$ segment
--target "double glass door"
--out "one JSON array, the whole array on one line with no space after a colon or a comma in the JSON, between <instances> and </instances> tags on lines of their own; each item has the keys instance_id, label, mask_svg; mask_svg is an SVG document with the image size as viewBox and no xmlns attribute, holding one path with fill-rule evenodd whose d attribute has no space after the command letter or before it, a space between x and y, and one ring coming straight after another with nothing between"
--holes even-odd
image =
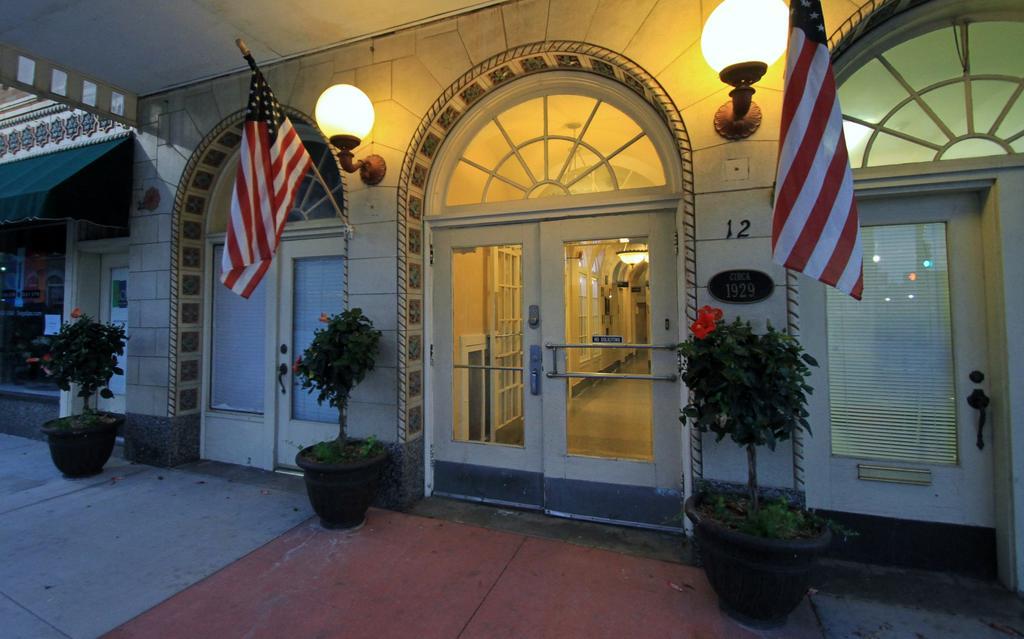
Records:
<instances>
[{"instance_id":1,"label":"double glass door","mask_svg":"<svg viewBox=\"0 0 1024 639\"><path fill-rule=\"evenodd\" d=\"M434 340L434 493L539 508L550 513L671 528L679 508L681 452L674 346L678 339L675 268L671 212L435 231Z\"/></svg>"}]
</instances>

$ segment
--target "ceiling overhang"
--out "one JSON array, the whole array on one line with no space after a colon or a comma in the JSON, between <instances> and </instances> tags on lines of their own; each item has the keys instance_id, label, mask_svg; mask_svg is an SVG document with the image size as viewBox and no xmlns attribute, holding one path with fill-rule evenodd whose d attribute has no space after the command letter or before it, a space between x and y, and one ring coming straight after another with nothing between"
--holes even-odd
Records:
<instances>
[{"instance_id":1,"label":"ceiling overhang","mask_svg":"<svg viewBox=\"0 0 1024 639\"><path fill-rule=\"evenodd\" d=\"M352 0L306 0L300 3L275 0L183 0L172 2L157 0L135 0L128 4L117 0L0 0L0 83L133 124L136 98L241 70L245 65L234 43L236 37L244 39L261 65L395 31L404 27L496 4L496 0L425 0L369 4ZM54 84L53 69L68 76L63 94ZM31 79L26 73L27 64L22 59L31 60L34 71Z\"/></svg>"}]
</instances>

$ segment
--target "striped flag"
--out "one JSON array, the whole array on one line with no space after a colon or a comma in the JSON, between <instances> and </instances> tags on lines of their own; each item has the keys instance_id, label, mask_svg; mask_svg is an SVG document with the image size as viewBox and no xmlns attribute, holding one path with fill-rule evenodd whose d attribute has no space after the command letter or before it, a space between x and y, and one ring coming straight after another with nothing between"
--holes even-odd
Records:
<instances>
[{"instance_id":1,"label":"striped flag","mask_svg":"<svg viewBox=\"0 0 1024 639\"><path fill-rule=\"evenodd\" d=\"M258 285L271 264L288 214L293 205L299 184L312 165L312 161L290 121L285 115L251 56L245 56L252 68L248 107L244 124L240 155L227 230L226 244L221 264L221 280L229 289L247 299Z\"/></svg>"},{"instance_id":2,"label":"striped flag","mask_svg":"<svg viewBox=\"0 0 1024 639\"><path fill-rule=\"evenodd\" d=\"M836 288L860 300L863 287L860 231L841 113L831 66L820 0L791 0L790 29L786 66L772 233L773 259L789 269L801 272Z\"/></svg>"}]
</instances>

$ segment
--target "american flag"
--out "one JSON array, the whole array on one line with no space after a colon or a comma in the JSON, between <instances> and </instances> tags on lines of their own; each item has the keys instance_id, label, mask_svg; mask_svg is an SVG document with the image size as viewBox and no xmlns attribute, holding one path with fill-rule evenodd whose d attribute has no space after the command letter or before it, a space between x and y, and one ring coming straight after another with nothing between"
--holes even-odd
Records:
<instances>
[{"instance_id":1,"label":"american flag","mask_svg":"<svg viewBox=\"0 0 1024 639\"><path fill-rule=\"evenodd\" d=\"M251 57L247 55L252 71L248 104L242 138L241 149L221 267L221 282L245 299L255 290L271 263L288 214L293 205L298 186L313 163L290 121L283 113L280 106Z\"/></svg>"},{"instance_id":2,"label":"american flag","mask_svg":"<svg viewBox=\"0 0 1024 639\"><path fill-rule=\"evenodd\" d=\"M790 29L786 66L772 234L773 257L776 262L833 286L859 300L863 290L862 257L858 217L840 107L831 66L820 0L791 0Z\"/></svg>"}]
</instances>

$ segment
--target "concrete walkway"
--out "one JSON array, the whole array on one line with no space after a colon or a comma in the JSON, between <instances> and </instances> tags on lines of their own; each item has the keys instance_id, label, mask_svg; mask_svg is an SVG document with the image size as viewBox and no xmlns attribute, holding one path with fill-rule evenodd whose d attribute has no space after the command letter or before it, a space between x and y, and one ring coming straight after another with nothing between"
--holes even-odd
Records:
<instances>
[{"instance_id":1,"label":"concrete walkway","mask_svg":"<svg viewBox=\"0 0 1024 639\"><path fill-rule=\"evenodd\" d=\"M114 457L100 476L76 480L65 480L52 464L46 443L0 434L0 637L7 639L93 638L105 633L236 560L309 518L311 513L304 493L199 473L131 465Z\"/></svg>"}]
</instances>

